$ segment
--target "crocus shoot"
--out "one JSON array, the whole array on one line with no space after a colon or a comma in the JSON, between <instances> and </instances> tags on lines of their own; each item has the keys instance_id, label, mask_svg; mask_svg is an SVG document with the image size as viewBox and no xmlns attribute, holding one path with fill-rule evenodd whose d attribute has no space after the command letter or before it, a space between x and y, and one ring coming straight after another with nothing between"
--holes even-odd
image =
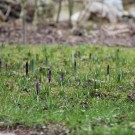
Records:
<instances>
[{"instance_id":1,"label":"crocus shoot","mask_svg":"<svg viewBox=\"0 0 135 135\"><path fill-rule=\"evenodd\" d=\"M0 68L2 68L2 61L0 59Z\"/></svg>"},{"instance_id":2,"label":"crocus shoot","mask_svg":"<svg viewBox=\"0 0 135 135\"><path fill-rule=\"evenodd\" d=\"M28 60L26 63L26 68L25 66L26 72L26 76L28 76Z\"/></svg>"},{"instance_id":3,"label":"crocus shoot","mask_svg":"<svg viewBox=\"0 0 135 135\"><path fill-rule=\"evenodd\" d=\"M39 89L39 84L40 83L36 82L36 93L38 96L40 88Z\"/></svg>"},{"instance_id":4,"label":"crocus shoot","mask_svg":"<svg viewBox=\"0 0 135 135\"><path fill-rule=\"evenodd\" d=\"M36 82L36 90L37 98L37 102L39 102L39 93L40 87L39 89L39 84L40 83Z\"/></svg>"},{"instance_id":5,"label":"crocus shoot","mask_svg":"<svg viewBox=\"0 0 135 135\"><path fill-rule=\"evenodd\" d=\"M110 67L111 66L107 65L107 81L110 82Z\"/></svg>"},{"instance_id":6,"label":"crocus shoot","mask_svg":"<svg viewBox=\"0 0 135 135\"><path fill-rule=\"evenodd\" d=\"M52 74L51 70L49 68L48 75L48 82L50 83L51 82Z\"/></svg>"},{"instance_id":7,"label":"crocus shoot","mask_svg":"<svg viewBox=\"0 0 135 135\"><path fill-rule=\"evenodd\" d=\"M6 63L6 70L8 70L8 63Z\"/></svg>"}]
</instances>

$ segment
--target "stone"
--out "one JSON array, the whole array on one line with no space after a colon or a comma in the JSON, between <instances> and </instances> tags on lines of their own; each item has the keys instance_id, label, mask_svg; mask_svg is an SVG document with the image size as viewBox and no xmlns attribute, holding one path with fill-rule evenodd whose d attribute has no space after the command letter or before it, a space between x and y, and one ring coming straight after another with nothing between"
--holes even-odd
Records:
<instances>
[{"instance_id":1,"label":"stone","mask_svg":"<svg viewBox=\"0 0 135 135\"><path fill-rule=\"evenodd\" d=\"M104 2L103 3L110 7L111 9L111 7L115 8L116 11L117 9L117 15L119 16L123 16L123 4L122 0L104 0Z\"/></svg>"},{"instance_id":2,"label":"stone","mask_svg":"<svg viewBox=\"0 0 135 135\"><path fill-rule=\"evenodd\" d=\"M89 10L91 14L95 14L98 16L96 17L102 18L106 18L109 22L114 23L116 23L118 21L118 17L117 12L112 6L110 9L110 7L104 4L98 2L94 2L90 7Z\"/></svg>"},{"instance_id":3,"label":"stone","mask_svg":"<svg viewBox=\"0 0 135 135\"><path fill-rule=\"evenodd\" d=\"M90 12L86 12L84 9L83 11L79 11L72 15L71 19L74 26L75 25L77 24L75 23L79 23L81 19L81 22L84 22L88 20L90 15Z\"/></svg>"},{"instance_id":4,"label":"stone","mask_svg":"<svg viewBox=\"0 0 135 135\"><path fill-rule=\"evenodd\" d=\"M74 24L76 23L74 22L83 21L81 20L86 21L94 14L94 18L95 17L106 19L110 22L113 23L115 23L119 21L123 15L124 10L123 9L123 5L122 0L97 0L93 2L91 0L87 0L89 1L86 1L85 5L85 9L82 11L75 13L72 17L73 24Z\"/></svg>"}]
</instances>

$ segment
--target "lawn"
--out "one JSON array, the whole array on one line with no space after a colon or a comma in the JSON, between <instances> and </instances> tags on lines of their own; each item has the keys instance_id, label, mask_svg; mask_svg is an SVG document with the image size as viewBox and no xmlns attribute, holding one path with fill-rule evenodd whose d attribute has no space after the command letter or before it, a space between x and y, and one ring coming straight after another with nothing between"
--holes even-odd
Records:
<instances>
[{"instance_id":1,"label":"lawn","mask_svg":"<svg viewBox=\"0 0 135 135\"><path fill-rule=\"evenodd\" d=\"M57 125L58 130L63 130L67 133L73 135L135 135L135 48L125 48L93 46L73 46L75 47L67 46L27 46L15 45L11 46L7 45L1 45L0 48L0 126L6 126L18 123L28 127L32 127L41 125Z\"/></svg>"}]
</instances>

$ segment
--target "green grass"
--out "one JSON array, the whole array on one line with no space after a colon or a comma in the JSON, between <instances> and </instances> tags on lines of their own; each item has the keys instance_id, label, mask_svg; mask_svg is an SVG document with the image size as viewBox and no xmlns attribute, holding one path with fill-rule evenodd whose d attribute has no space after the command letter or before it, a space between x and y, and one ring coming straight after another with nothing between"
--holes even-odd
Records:
<instances>
[{"instance_id":1,"label":"green grass","mask_svg":"<svg viewBox=\"0 0 135 135\"><path fill-rule=\"evenodd\" d=\"M2 62L2 67L0 70L0 126L6 125L10 125L18 123L28 126L45 125L49 123L55 124L59 123L66 126L70 130L69 134L78 135L131 135L135 134L135 85L134 87L135 79L135 49L119 48L111 48L95 46L78 46L74 47L66 46L21 46L0 46L0 58ZM29 64L29 71L28 76L26 76L25 69L26 60ZM50 69L52 73L51 83L48 83L48 70ZM40 90L38 96L36 93L36 82L39 82ZM64 74L64 80L62 81L61 77L62 71ZM109 65L109 73L107 76L107 67ZM6 63L8 63L8 68L6 71ZM41 66L42 71L38 71ZM76 67L73 65L76 61ZM77 55L79 51L80 56Z\"/></svg>"}]
</instances>

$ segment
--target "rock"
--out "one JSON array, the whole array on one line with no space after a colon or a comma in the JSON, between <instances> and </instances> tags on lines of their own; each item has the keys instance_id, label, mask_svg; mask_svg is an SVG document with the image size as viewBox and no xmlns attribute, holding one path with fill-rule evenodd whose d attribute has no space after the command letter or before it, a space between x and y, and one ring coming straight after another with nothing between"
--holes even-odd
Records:
<instances>
[{"instance_id":1,"label":"rock","mask_svg":"<svg viewBox=\"0 0 135 135\"><path fill-rule=\"evenodd\" d=\"M90 15L90 12L86 12L84 9L84 11L80 11L75 13L76 14L73 14L71 18L73 25L76 25L76 23L79 23L81 19L81 22L84 22L88 20Z\"/></svg>"},{"instance_id":2,"label":"rock","mask_svg":"<svg viewBox=\"0 0 135 135\"><path fill-rule=\"evenodd\" d=\"M123 8L122 1L120 0L111 0L107 1L109 0L104 0L102 4L102 2L94 2L91 4L92 5L88 7L90 12L90 13L97 14L99 17L108 19L110 21L108 22L115 23L119 21L119 20L123 15Z\"/></svg>"},{"instance_id":3,"label":"rock","mask_svg":"<svg viewBox=\"0 0 135 135\"><path fill-rule=\"evenodd\" d=\"M121 17L122 15L123 17L123 4L122 0L104 0L104 4L105 4L111 8L111 7L115 8L116 12L117 10L117 15Z\"/></svg>"},{"instance_id":4,"label":"rock","mask_svg":"<svg viewBox=\"0 0 135 135\"><path fill-rule=\"evenodd\" d=\"M114 23L115 23L119 21L123 15L123 5L122 0L98 0L95 2L91 2L91 0L88 1L90 2L86 1L88 2L84 5L86 5L85 10L75 13L72 17L72 20L75 25L75 22L81 21L83 21L81 20L86 21L93 16L93 18L98 18L107 19L109 22Z\"/></svg>"},{"instance_id":5,"label":"rock","mask_svg":"<svg viewBox=\"0 0 135 135\"><path fill-rule=\"evenodd\" d=\"M104 4L98 2L94 2L89 9L89 10L91 14L91 17L93 13L95 16L95 13L98 18L102 18L106 19L111 23L116 23L118 20L118 15L116 10L112 7L110 7Z\"/></svg>"}]
</instances>

